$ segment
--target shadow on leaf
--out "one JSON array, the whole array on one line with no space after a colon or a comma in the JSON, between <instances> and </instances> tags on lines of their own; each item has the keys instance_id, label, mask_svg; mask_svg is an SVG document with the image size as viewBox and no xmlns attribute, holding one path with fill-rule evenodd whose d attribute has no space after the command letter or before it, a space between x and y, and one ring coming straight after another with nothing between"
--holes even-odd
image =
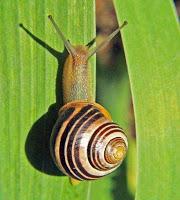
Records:
<instances>
[{"instance_id":1,"label":"shadow on leaf","mask_svg":"<svg viewBox=\"0 0 180 200\"><path fill-rule=\"evenodd\" d=\"M34 35L21 24L18 25L35 41L44 48L52 55L57 59L58 63L58 67L56 79L56 102L53 104L49 106L48 111L37 120L32 126L30 130L26 139L25 148L25 152L28 159L34 168L44 173L51 175L59 176L63 175L57 168L54 163L50 154L50 150L49 146L51 133L53 127L58 117L58 112L59 108L63 105L62 94L62 67L67 56L67 52L65 49L62 53L57 51L51 47L43 41Z\"/></svg>"}]
</instances>

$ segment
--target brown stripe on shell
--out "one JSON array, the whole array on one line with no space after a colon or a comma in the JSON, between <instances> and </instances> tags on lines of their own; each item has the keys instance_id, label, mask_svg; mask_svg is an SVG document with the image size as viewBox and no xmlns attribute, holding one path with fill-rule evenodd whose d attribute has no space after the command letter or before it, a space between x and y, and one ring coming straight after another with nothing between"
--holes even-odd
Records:
<instances>
[{"instance_id":1,"label":"brown stripe on shell","mask_svg":"<svg viewBox=\"0 0 180 200\"><path fill-rule=\"evenodd\" d=\"M118 127L117 125L111 122L110 123L106 123L106 126L99 128L94 132L92 136L88 146L90 153L89 159L91 163L92 166L97 169L100 170L109 169L98 165L97 158L95 158L96 156L96 145L100 137L104 134L109 130L113 128L113 129L117 129ZM109 127L106 127L107 126Z\"/></svg>"},{"instance_id":2,"label":"brown stripe on shell","mask_svg":"<svg viewBox=\"0 0 180 200\"><path fill-rule=\"evenodd\" d=\"M54 161L56 160L55 155L55 145L56 139L59 133L60 128L61 128L66 120L68 120L68 118L72 115L75 110L75 108L74 107L70 107L64 111L62 115L62 117L59 117L56 122L53 128L50 140L50 149L52 157Z\"/></svg>"},{"instance_id":3,"label":"brown stripe on shell","mask_svg":"<svg viewBox=\"0 0 180 200\"><path fill-rule=\"evenodd\" d=\"M104 139L108 137L110 135L114 133L119 133L117 132L121 133L125 133L120 130L122 129L115 128L117 129L113 129L106 133L106 132L99 134L98 139L97 137L95 142L98 143L96 142L100 143L103 143ZM94 151L94 154L92 158L95 160L96 160L97 165L98 167L103 169L105 170L110 169L114 167L120 163L116 162L118 163L114 166L110 167L110 168L105 166L101 163L99 154L103 153L99 151L98 150L96 155ZM95 150L95 147L94 148Z\"/></svg>"},{"instance_id":4,"label":"brown stripe on shell","mask_svg":"<svg viewBox=\"0 0 180 200\"><path fill-rule=\"evenodd\" d=\"M72 173L69 168L68 168L66 159L65 158L66 153L70 153L69 152L65 152L65 144L68 133L69 134L72 127L75 122L80 118L88 111L92 108L92 105L87 105L83 107L82 107L80 111L75 115L74 116L69 122L66 127L63 133L62 134L62 135L59 147L59 151L60 161L62 165L62 166L68 175L72 177L73 178L82 180L83 178L75 169L73 170L77 172L76 173Z\"/></svg>"},{"instance_id":5,"label":"brown stripe on shell","mask_svg":"<svg viewBox=\"0 0 180 200\"><path fill-rule=\"evenodd\" d=\"M95 179L102 177L103 176L98 175L100 176L91 174L90 175L89 171L86 170L83 166L80 160L80 143L79 141L81 140L77 139L75 143L75 145L77 148L78 149L74 148L75 161L77 165L77 166L85 176L87 176L86 180ZM103 114L99 113L95 115L87 121L84 125L81 130L81 133L85 133L85 132L91 124L92 124L102 117L103 117ZM83 134L80 136L83 137Z\"/></svg>"},{"instance_id":6,"label":"brown stripe on shell","mask_svg":"<svg viewBox=\"0 0 180 200\"><path fill-rule=\"evenodd\" d=\"M67 152L68 150L67 156L67 160L66 164L68 162L70 168L75 174L81 178L86 179L88 178L85 176L89 176L92 174L87 174L89 173L84 171L86 170L83 170L80 162L76 161L76 165L75 167L75 163L73 161L72 151L73 151L77 152L79 149L79 142L83 133L86 129L84 128L87 122L89 127L93 122L90 117L94 115L95 113L95 116L101 117L102 115L101 113L97 113L100 112L96 109L94 109L92 110L82 117L76 125L72 131L70 135L69 141L67 141ZM75 144L73 147L73 142L77 134L79 134L78 139L77 138ZM77 168L80 170L76 170L76 167L77 165ZM91 178L98 178L95 176ZM75 158L77 157L75 154Z\"/></svg>"},{"instance_id":7,"label":"brown stripe on shell","mask_svg":"<svg viewBox=\"0 0 180 200\"><path fill-rule=\"evenodd\" d=\"M94 149L92 148L92 144L96 136L97 137L98 137L98 133L107 126L112 125L112 122L107 122L101 125L96 129L92 135L88 144L87 152L88 158L88 160L92 167L97 168L95 169L102 170L96 167L96 163L93 162L92 155Z\"/></svg>"}]
</instances>

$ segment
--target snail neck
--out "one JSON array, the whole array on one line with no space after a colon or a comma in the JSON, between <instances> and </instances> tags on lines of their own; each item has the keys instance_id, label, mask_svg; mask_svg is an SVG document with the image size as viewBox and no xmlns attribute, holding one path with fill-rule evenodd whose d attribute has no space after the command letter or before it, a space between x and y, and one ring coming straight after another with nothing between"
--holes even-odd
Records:
<instances>
[{"instance_id":1,"label":"snail neck","mask_svg":"<svg viewBox=\"0 0 180 200\"><path fill-rule=\"evenodd\" d=\"M87 60L88 51L88 47L84 46L76 46L78 47L74 47L76 53L74 54L69 54L69 55L66 60L63 71L63 98L64 104L65 104L72 101L81 100L94 101L93 94L91 71L91 70Z\"/></svg>"},{"instance_id":2,"label":"snail neck","mask_svg":"<svg viewBox=\"0 0 180 200\"><path fill-rule=\"evenodd\" d=\"M101 43L95 48L91 50L89 50L90 45L84 46L80 45L75 47L72 45L70 43L65 37L54 20L53 19L51 15L48 16L58 34L63 41L66 48L69 53L69 55L65 62L63 74L63 97L64 103L67 103L76 100L80 100L95 101L95 95L93 95L92 79L91 74L91 70L89 66L88 68L88 59L93 56L96 52L104 48L120 30L122 28L126 25L127 25L127 21L124 21L122 25L119 27L112 33Z\"/></svg>"}]
</instances>

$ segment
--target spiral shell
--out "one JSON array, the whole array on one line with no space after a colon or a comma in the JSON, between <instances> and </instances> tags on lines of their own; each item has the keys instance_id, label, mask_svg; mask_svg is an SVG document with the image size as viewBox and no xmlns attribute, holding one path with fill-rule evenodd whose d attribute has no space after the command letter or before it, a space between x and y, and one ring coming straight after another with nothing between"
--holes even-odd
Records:
<instances>
[{"instance_id":1,"label":"spiral shell","mask_svg":"<svg viewBox=\"0 0 180 200\"><path fill-rule=\"evenodd\" d=\"M121 128L117 124L113 123L109 114L102 106L94 102L76 101L68 103L61 108L59 112L59 117L53 129L51 137L51 142L50 146L53 159L58 168L65 174L75 179L82 180L91 180L99 178L108 174L115 170L121 163L125 157L128 145L126 136Z\"/></svg>"}]
</instances>

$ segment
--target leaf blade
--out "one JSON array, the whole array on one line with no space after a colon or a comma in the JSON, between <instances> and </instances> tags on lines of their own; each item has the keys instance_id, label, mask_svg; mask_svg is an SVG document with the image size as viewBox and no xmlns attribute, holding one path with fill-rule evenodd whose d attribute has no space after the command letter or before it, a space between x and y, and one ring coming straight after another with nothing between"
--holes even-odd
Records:
<instances>
[{"instance_id":1,"label":"leaf blade","mask_svg":"<svg viewBox=\"0 0 180 200\"><path fill-rule=\"evenodd\" d=\"M118 16L119 22L125 19L129 22L127 28L122 31L123 40L127 62L135 111L137 138L138 171L137 180L137 188L136 199L178 199L174 188L178 185L177 166L175 157L177 145L178 132L179 108L179 100L177 86L179 83L178 66L180 62L179 45L180 39L179 28L174 9L171 1L162 1L160 0L155 2L149 1L144 2L140 0L138 1L114 1Z\"/></svg>"}]
</instances>

